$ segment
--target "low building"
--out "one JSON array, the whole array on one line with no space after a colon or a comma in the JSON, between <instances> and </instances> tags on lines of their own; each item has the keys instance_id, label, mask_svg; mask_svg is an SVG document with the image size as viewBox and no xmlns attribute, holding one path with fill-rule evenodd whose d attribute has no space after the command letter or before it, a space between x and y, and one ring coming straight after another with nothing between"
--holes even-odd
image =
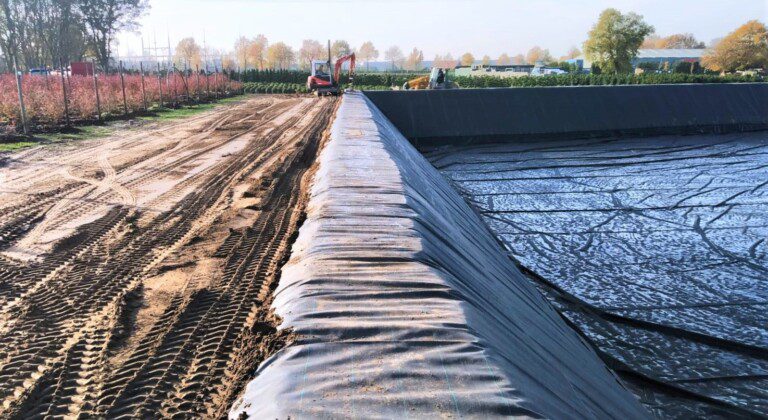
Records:
<instances>
[{"instance_id":1,"label":"low building","mask_svg":"<svg viewBox=\"0 0 768 420\"><path fill-rule=\"evenodd\" d=\"M661 70L663 68L673 69L679 62L700 62L706 49L639 49L637 56L631 61L634 68L644 63L657 64ZM586 70L591 68L592 62L583 55L573 59L567 60L568 63L575 64L581 68Z\"/></svg>"},{"instance_id":2,"label":"low building","mask_svg":"<svg viewBox=\"0 0 768 420\"><path fill-rule=\"evenodd\" d=\"M662 67L669 63L668 66L671 70L677 64L681 62L700 62L706 49L640 49L637 56L632 62L634 68L638 67L642 63L649 63L656 64Z\"/></svg>"},{"instance_id":3,"label":"low building","mask_svg":"<svg viewBox=\"0 0 768 420\"><path fill-rule=\"evenodd\" d=\"M533 65L524 65L520 64L508 65L481 65L463 66L457 66L455 70L455 76L484 76L507 77L518 77L530 75L534 67Z\"/></svg>"}]
</instances>

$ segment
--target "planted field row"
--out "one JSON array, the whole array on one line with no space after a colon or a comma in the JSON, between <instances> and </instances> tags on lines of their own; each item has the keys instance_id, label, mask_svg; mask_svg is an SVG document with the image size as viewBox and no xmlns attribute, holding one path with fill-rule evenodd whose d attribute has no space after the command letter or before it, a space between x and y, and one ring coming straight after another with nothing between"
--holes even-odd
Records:
<instances>
[{"instance_id":1,"label":"planted field row","mask_svg":"<svg viewBox=\"0 0 768 420\"><path fill-rule=\"evenodd\" d=\"M220 96L240 89L242 84L230 80L226 75L200 75L182 76L178 74L159 76L145 76L143 83L141 75L123 75L123 82L119 75L99 75L96 81L92 76L69 76L62 81L61 76L26 75L22 76L22 91L28 122L33 125L60 125L68 118L77 121L95 120L100 113L102 118L140 111L160 105L173 105L200 99ZM12 74L0 75L0 125L16 126L20 124L21 114L15 76ZM125 88L123 97L123 83Z\"/></svg>"},{"instance_id":2,"label":"planted field row","mask_svg":"<svg viewBox=\"0 0 768 420\"><path fill-rule=\"evenodd\" d=\"M243 89L245 93L279 94L291 94L298 93L300 94L309 93L305 84L293 83L274 83L250 82L243 84ZM359 85L355 84L355 89L360 90L387 90L391 88L389 86L373 85Z\"/></svg>"}]
</instances>

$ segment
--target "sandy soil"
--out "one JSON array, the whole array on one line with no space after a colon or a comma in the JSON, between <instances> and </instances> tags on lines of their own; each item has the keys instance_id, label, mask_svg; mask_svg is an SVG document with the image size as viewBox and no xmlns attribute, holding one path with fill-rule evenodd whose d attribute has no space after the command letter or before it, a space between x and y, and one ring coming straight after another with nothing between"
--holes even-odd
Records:
<instances>
[{"instance_id":1,"label":"sandy soil","mask_svg":"<svg viewBox=\"0 0 768 420\"><path fill-rule=\"evenodd\" d=\"M9 155L0 171L0 321L0 416L129 417L221 417L259 361L290 339L289 334L276 332L278 321L267 309L292 237L301 221L305 202L306 174L313 162L336 103L318 98L261 95L177 122L121 131L108 138L33 149Z\"/></svg>"}]
</instances>

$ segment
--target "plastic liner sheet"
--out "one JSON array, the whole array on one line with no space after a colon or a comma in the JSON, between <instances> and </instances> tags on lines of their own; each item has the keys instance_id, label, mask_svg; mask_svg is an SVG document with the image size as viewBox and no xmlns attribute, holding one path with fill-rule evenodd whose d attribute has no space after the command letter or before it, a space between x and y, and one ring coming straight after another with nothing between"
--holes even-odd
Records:
<instances>
[{"instance_id":1,"label":"plastic liner sheet","mask_svg":"<svg viewBox=\"0 0 768 420\"><path fill-rule=\"evenodd\" d=\"M458 194L362 94L346 94L332 129L332 137L320 157L320 166L313 185L307 216L277 290L273 308L283 319L282 328L293 328L298 340L263 363L230 414L235 419L243 412L253 418L410 418L517 416L560 418L646 418L650 415L603 363L593 350L570 328L535 287L522 276L478 216Z\"/></svg>"},{"instance_id":2,"label":"plastic liner sheet","mask_svg":"<svg viewBox=\"0 0 768 420\"><path fill-rule=\"evenodd\" d=\"M556 141L527 144L514 143L460 148L438 148L426 155L472 202L515 259L540 277L549 296L566 318L579 328L599 349L624 368L670 387L674 392L644 400L650 409L665 417L709 417L715 414L744 417L768 416L768 171L768 132L624 139Z\"/></svg>"},{"instance_id":3,"label":"plastic liner sheet","mask_svg":"<svg viewBox=\"0 0 768 420\"><path fill-rule=\"evenodd\" d=\"M408 139L420 146L481 143L517 140L533 141L538 139L602 137L616 135L641 135L684 134L704 132L726 132L768 128L768 83L750 84L596 86L408 91L373 91L365 93Z\"/></svg>"}]
</instances>

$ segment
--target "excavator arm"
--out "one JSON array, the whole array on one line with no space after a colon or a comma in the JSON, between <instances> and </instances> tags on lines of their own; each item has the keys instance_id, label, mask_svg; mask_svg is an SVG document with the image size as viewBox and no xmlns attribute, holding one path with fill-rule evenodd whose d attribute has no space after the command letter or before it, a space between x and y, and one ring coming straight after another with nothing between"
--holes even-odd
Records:
<instances>
[{"instance_id":1,"label":"excavator arm","mask_svg":"<svg viewBox=\"0 0 768 420\"><path fill-rule=\"evenodd\" d=\"M356 57L354 53L344 56L338 59L335 64L334 77L334 81L340 86L340 81L341 69L343 65L346 61L350 61L350 78L354 75L355 71L356 61Z\"/></svg>"}]
</instances>

